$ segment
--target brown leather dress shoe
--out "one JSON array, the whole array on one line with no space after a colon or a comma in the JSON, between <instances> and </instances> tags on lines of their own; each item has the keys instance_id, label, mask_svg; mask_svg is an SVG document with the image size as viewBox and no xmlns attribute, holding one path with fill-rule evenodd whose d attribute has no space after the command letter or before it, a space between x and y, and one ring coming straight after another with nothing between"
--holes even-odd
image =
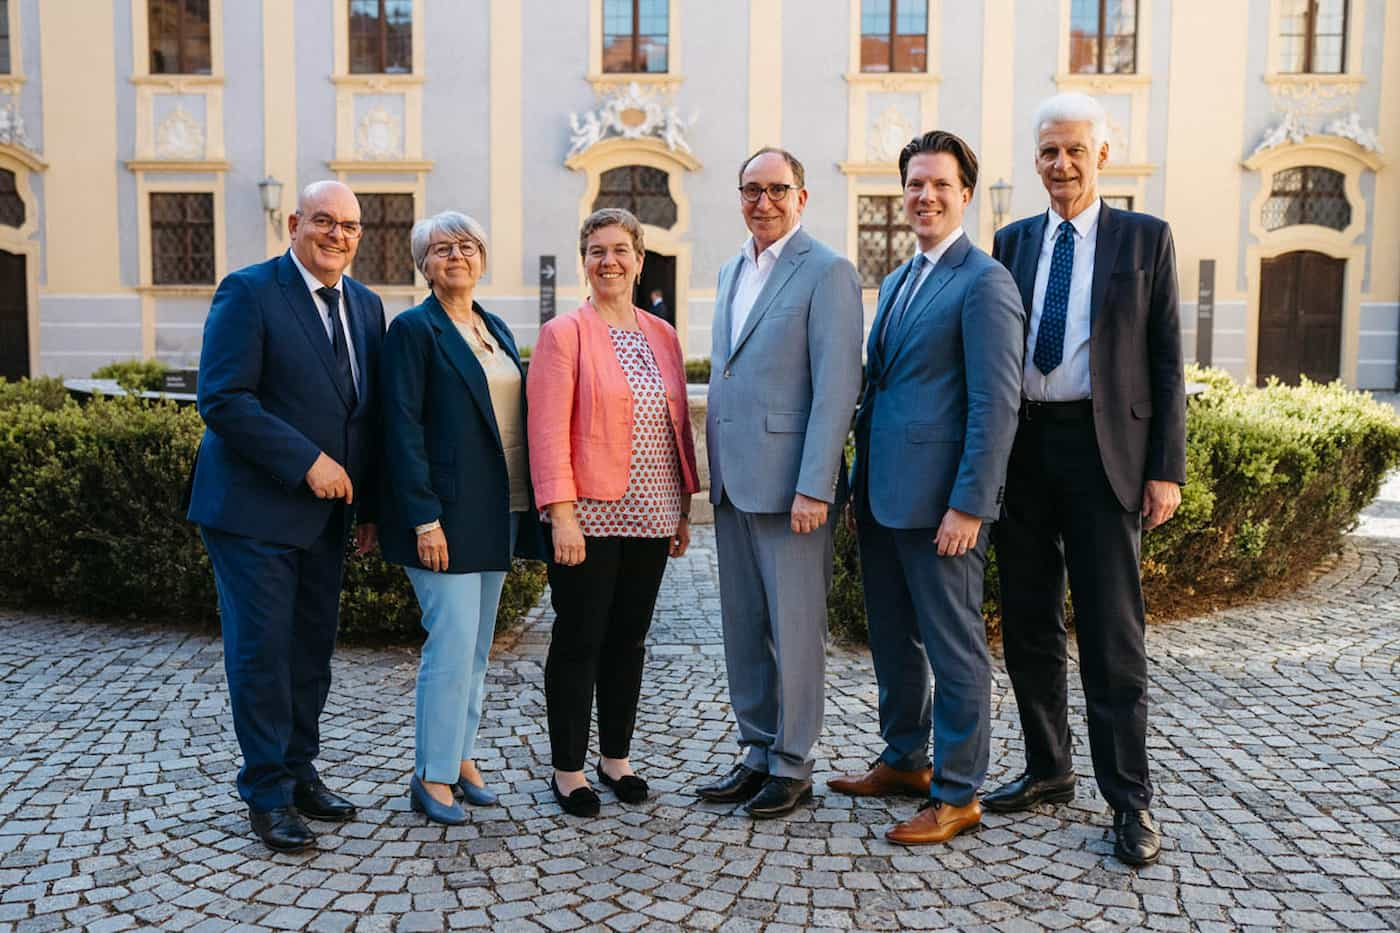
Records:
<instances>
[{"instance_id":1,"label":"brown leather dress shoe","mask_svg":"<svg viewBox=\"0 0 1400 933\"><path fill-rule=\"evenodd\" d=\"M965 806L954 806L935 800L927 802L914 817L891 828L885 835L889 841L903 845L918 845L944 842L963 832L971 831L980 825L982 814L980 802L975 798Z\"/></svg>"},{"instance_id":2,"label":"brown leather dress shoe","mask_svg":"<svg viewBox=\"0 0 1400 933\"><path fill-rule=\"evenodd\" d=\"M928 798L930 791L932 768L928 767L913 771L896 769L877 758L866 773L845 775L828 781L828 787L833 791L852 796L881 796L899 794Z\"/></svg>"}]
</instances>

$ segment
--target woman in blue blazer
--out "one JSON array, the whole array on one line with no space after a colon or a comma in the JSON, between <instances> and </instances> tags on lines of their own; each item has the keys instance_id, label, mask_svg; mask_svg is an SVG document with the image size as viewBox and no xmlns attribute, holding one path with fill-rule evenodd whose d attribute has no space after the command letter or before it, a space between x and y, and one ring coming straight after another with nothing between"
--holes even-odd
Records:
<instances>
[{"instance_id":1,"label":"woman in blue blazer","mask_svg":"<svg viewBox=\"0 0 1400 933\"><path fill-rule=\"evenodd\" d=\"M485 232L473 218L450 211L416 222L411 234L412 257L433 291L426 301L397 315L386 334L381 362L385 479L379 541L386 560L403 565L418 598L426 635L417 682L415 768L409 787L412 807L437 823L456 824L467 820L453 789L474 805L494 804L496 796L485 787L471 755L483 707L485 676L499 599L512 556L540 559L546 556L531 492L527 457L523 370L511 330L471 298L486 265Z\"/></svg>"}]
</instances>

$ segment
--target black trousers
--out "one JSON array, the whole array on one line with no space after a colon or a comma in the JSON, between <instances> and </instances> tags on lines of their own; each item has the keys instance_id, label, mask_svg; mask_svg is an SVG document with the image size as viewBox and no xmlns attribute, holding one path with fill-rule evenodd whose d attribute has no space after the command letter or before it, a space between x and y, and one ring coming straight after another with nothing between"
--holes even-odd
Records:
<instances>
[{"instance_id":1,"label":"black trousers","mask_svg":"<svg viewBox=\"0 0 1400 933\"><path fill-rule=\"evenodd\" d=\"M1063 610L1067 570L1079 651L1081 681L1086 700L1089 742L1096 780L1107 802L1116 810L1148 808L1152 795L1146 746L1147 670L1144 639L1145 619L1139 567L1141 519L1139 509L1125 510L1115 497L1102 466L1091 418L1068 421L1021 421L1013 448L1005 491L1005 511L994 532L1002 594L1004 650L1024 733L1028 771L1039 778L1061 775L1072 771L1072 749L1067 710L1066 624Z\"/></svg>"},{"instance_id":2,"label":"black trousers","mask_svg":"<svg viewBox=\"0 0 1400 933\"><path fill-rule=\"evenodd\" d=\"M545 691L553 768L562 771L580 771L585 764L595 690L597 698L600 754L610 758L627 758L635 725L645 653L645 643L669 550L670 538L587 537L584 562L571 567L549 562L548 571L552 604L556 616L545 668Z\"/></svg>"}]
</instances>

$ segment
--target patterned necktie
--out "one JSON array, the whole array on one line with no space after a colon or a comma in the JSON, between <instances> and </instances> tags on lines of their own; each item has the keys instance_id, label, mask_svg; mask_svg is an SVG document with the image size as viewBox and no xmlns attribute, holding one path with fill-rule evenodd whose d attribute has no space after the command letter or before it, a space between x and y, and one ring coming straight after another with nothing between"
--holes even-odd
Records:
<instances>
[{"instance_id":1,"label":"patterned necktie","mask_svg":"<svg viewBox=\"0 0 1400 933\"><path fill-rule=\"evenodd\" d=\"M1074 230L1070 221L1062 221L1058 229L1057 239L1052 254L1044 302L1033 359L1037 369L1043 374L1049 374L1062 363L1067 311L1074 252Z\"/></svg>"},{"instance_id":2,"label":"patterned necktie","mask_svg":"<svg viewBox=\"0 0 1400 933\"><path fill-rule=\"evenodd\" d=\"M913 296L919 284L919 278L924 267L928 262L927 258L922 252L917 254L906 280L903 292L900 296L896 305L887 318L881 336L881 349L891 335L897 331L910 304Z\"/></svg>"},{"instance_id":3,"label":"patterned necktie","mask_svg":"<svg viewBox=\"0 0 1400 933\"><path fill-rule=\"evenodd\" d=\"M323 287L316 292L326 302L331 330L331 342L339 378L352 406L357 402L357 396L348 346L339 316L339 302L340 294L335 288Z\"/></svg>"}]
</instances>

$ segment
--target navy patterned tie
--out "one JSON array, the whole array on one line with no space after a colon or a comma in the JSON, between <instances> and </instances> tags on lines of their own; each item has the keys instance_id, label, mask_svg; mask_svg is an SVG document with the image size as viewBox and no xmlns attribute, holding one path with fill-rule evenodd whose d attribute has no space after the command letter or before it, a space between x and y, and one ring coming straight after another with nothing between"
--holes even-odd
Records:
<instances>
[{"instance_id":1,"label":"navy patterned tie","mask_svg":"<svg viewBox=\"0 0 1400 933\"><path fill-rule=\"evenodd\" d=\"M913 264L908 274L903 291L899 298L897 303L887 318L881 335L880 344L882 349L889 338L896 333L909 306L913 296L919 284L919 277L928 261L924 253L919 253L914 258Z\"/></svg>"},{"instance_id":2,"label":"navy patterned tie","mask_svg":"<svg viewBox=\"0 0 1400 933\"><path fill-rule=\"evenodd\" d=\"M329 320L331 327L331 341L339 378L352 406L357 403L357 393L350 360L349 349L339 317L339 306L340 292L333 288L324 287L317 290L327 305Z\"/></svg>"},{"instance_id":3,"label":"navy patterned tie","mask_svg":"<svg viewBox=\"0 0 1400 933\"><path fill-rule=\"evenodd\" d=\"M1074 252L1074 230L1070 221L1062 221L1058 229L1057 239L1052 254L1044 302L1033 359L1037 369L1043 374L1049 374L1062 363L1067 311Z\"/></svg>"}]
</instances>

